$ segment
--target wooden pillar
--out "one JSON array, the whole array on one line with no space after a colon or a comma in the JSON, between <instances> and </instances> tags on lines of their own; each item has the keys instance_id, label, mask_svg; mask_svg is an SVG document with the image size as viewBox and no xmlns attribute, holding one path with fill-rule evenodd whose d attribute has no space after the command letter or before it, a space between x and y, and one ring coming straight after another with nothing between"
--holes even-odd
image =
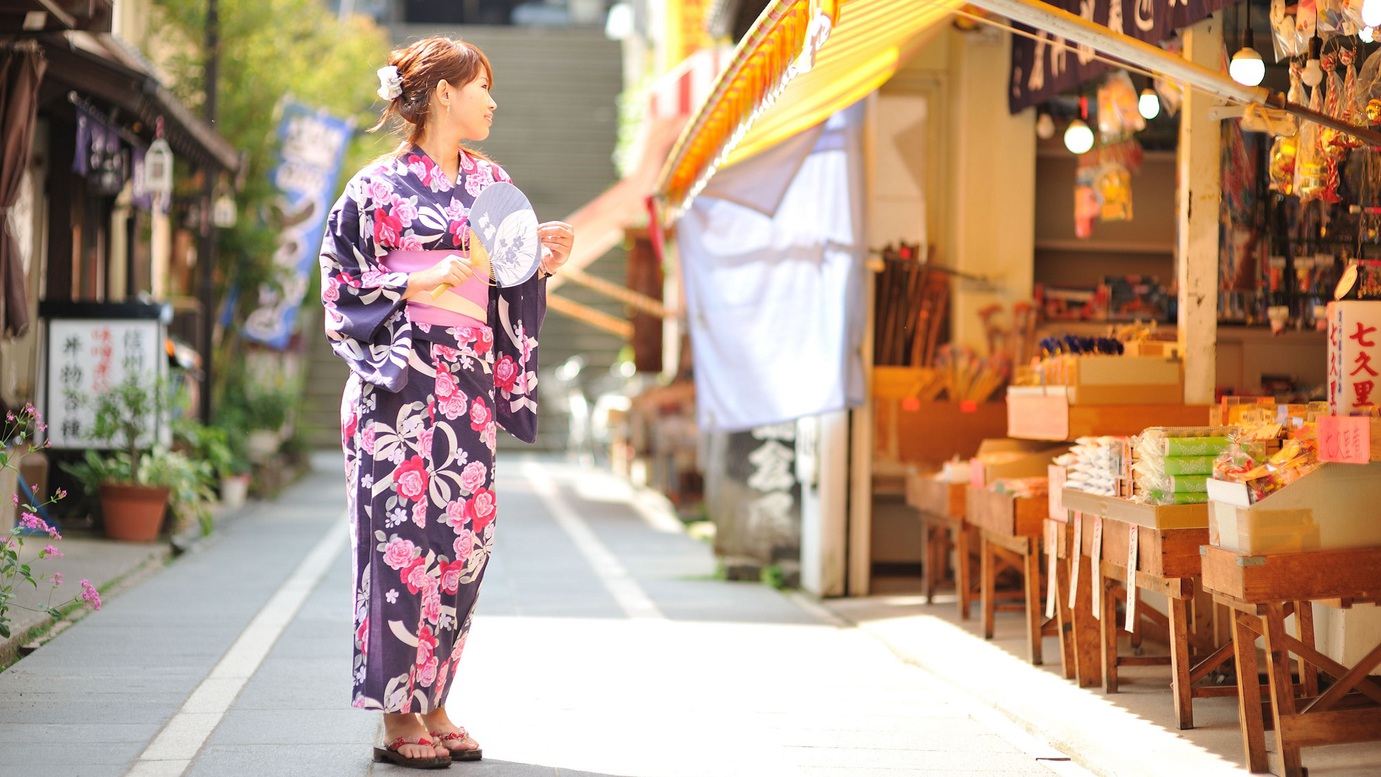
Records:
<instances>
[{"instance_id":1,"label":"wooden pillar","mask_svg":"<svg viewBox=\"0 0 1381 777\"><path fill-rule=\"evenodd\" d=\"M1211 404L1214 398L1217 330L1221 129L1220 123L1206 117L1216 97L1186 88L1180 110L1178 162L1177 217L1178 340L1184 357L1184 400L1186 404ZM1181 31L1184 58L1218 71L1221 66L1223 38L1220 18L1211 17Z\"/></svg>"}]
</instances>

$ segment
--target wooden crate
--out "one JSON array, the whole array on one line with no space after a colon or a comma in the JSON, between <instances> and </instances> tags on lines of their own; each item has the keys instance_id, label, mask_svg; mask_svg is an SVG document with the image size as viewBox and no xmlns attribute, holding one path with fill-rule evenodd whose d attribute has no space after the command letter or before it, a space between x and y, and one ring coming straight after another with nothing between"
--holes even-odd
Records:
<instances>
[{"instance_id":1,"label":"wooden crate","mask_svg":"<svg viewBox=\"0 0 1381 777\"><path fill-rule=\"evenodd\" d=\"M900 470L911 464L922 470L938 471L945 462L957 455L965 459L974 455L983 439L1005 437L1006 407L1003 402L965 403L943 401L921 402L911 405L902 398L875 397L874 414L874 466L885 470L889 466Z\"/></svg>"},{"instance_id":2,"label":"wooden crate","mask_svg":"<svg viewBox=\"0 0 1381 777\"><path fill-rule=\"evenodd\" d=\"M1263 603L1309 599L1337 599L1359 601L1374 601L1381 598L1381 548L1369 548L1260 555L1245 555L1206 545L1200 549L1204 589L1248 603Z\"/></svg>"},{"instance_id":3,"label":"wooden crate","mask_svg":"<svg viewBox=\"0 0 1381 777\"><path fill-rule=\"evenodd\" d=\"M1023 439L1065 441L1084 436L1109 435L1127 436L1139 433L1151 426L1202 426L1208 424L1210 407L1176 404L1074 405L1064 387L1051 387L1012 387L1007 396L1007 436Z\"/></svg>"},{"instance_id":4,"label":"wooden crate","mask_svg":"<svg viewBox=\"0 0 1381 777\"><path fill-rule=\"evenodd\" d=\"M991 491L970 486L967 490L967 509L966 522L1001 536L1024 537L1041 537L1048 510L1048 503L1045 497L1029 498Z\"/></svg>"},{"instance_id":5,"label":"wooden crate","mask_svg":"<svg viewBox=\"0 0 1381 777\"><path fill-rule=\"evenodd\" d=\"M907 476L906 495L907 504L920 511L941 517L962 518L966 515L966 502L967 484L939 481L928 475L913 471Z\"/></svg>"},{"instance_id":6,"label":"wooden crate","mask_svg":"<svg viewBox=\"0 0 1381 777\"><path fill-rule=\"evenodd\" d=\"M1062 492L1062 504L1068 510L1074 510L1115 519L1154 529L1181 529L1186 528L1207 529L1209 525L1209 504L1173 505L1159 506L1139 503L1116 497L1090 494L1080 490L1065 488Z\"/></svg>"},{"instance_id":7,"label":"wooden crate","mask_svg":"<svg viewBox=\"0 0 1381 777\"><path fill-rule=\"evenodd\" d=\"M1194 577L1200 574L1199 548L1208 543L1208 528L1158 530L1138 527L1138 571L1159 577L1174 578ZM1100 558L1125 568L1128 557L1130 523L1115 519L1103 518ZM1086 513L1078 513L1083 523L1080 533L1082 554L1089 557L1093 556L1094 521L1102 516Z\"/></svg>"}]
</instances>

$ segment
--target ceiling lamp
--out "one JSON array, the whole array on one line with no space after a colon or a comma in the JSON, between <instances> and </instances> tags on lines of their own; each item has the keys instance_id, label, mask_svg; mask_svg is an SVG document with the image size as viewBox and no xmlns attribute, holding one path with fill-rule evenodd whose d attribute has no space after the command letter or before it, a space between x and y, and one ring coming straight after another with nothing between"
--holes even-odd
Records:
<instances>
[{"instance_id":1,"label":"ceiling lamp","mask_svg":"<svg viewBox=\"0 0 1381 777\"><path fill-rule=\"evenodd\" d=\"M1043 140L1047 140L1053 137L1055 133L1055 124L1051 115L1047 112L1041 112L1038 117L1036 124L1036 131L1037 137Z\"/></svg>"},{"instance_id":2,"label":"ceiling lamp","mask_svg":"<svg viewBox=\"0 0 1381 777\"><path fill-rule=\"evenodd\" d=\"M1229 64L1229 73L1232 78L1239 83L1248 86L1258 86L1264 78L1265 70L1265 64L1260 55L1254 48L1253 32L1250 21L1250 8L1248 3L1242 39L1242 48L1233 55ZM1381 5L1381 0L1370 0L1377 3Z\"/></svg>"},{"instance_id":3,"label":"ceiling lamp","mask_svg":"<svg viewBox=\"0 0 1381 777\"><path fill-rule=\"evenodd\" d=\"M1381 0L1363 0L1360 16L1364 24L1368 27L1374 28L1381 25Z\"/></svg>"},{"instance_id":4,"label":"ceiling lamp","mask_svg":"<svg viewBox=\"0 0 1381 777\"><path fill-rule=\"evenodd\" d=\"M1064 134L1064 142L1068 150L1075 154L1081 155L1091 150L1094 143L1094 133L1084 120L1077 118L1070 123Z\"/></svg>"},{"instance_id":5,"label":"ceiling lamp","mask_svg":"<svg viewBox=\"0 0 1381 777\"><path fill-rule=\"evenodd\" d=\"M1160 103L1159 98L1155 91L1148 87L1141 91L1138 101L1138 108L1139 112L1144 119L1149 120L1155 119L1160 114Z\"/></svg>"},{"instance_id":6,"label":"ceiling lamp","mask_svg":"<svg viewBox=\"0 0 1381 777\"><path fill-rule=\"evenodd\" d=\"M1079 114L1067 127L1063 137L1065 145L1069 151L1080 156L1093 148L1095 138L1092 130L1086 122L1088 114L1088 99L1085 95L1078 98Z\"/></svg>"}]
</instances>

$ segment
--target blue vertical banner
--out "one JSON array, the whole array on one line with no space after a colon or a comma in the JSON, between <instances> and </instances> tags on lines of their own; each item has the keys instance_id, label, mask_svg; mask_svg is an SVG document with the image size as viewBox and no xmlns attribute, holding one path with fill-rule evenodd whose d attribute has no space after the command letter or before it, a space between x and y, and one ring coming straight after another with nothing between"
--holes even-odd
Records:
<instances>
[{"instance_id":1,"label":"blue vertical banner","mask_svg":"<svg viewBox=\"0 0 1381 777\"><path fill-rule=\"evenodd\" d=\"M282 223L273 261L282 283L281 289L268 285L260 286L256 307L247 317L242 332L245 338L279 350L286 349L293 333L298 312L317 266L317 254L327 215L332 204L345 150L354 130L354 120L344 120L295 102L287 102L284 107L278 134L280 145L278 164L272 174L272 180L279 193L274 203Z\"/></svg>"}]
</instances>

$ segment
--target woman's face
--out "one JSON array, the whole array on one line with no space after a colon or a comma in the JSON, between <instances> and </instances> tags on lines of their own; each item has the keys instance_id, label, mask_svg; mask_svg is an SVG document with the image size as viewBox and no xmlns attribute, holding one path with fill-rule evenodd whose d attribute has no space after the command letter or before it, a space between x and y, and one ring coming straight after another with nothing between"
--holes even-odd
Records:
<instances>
[{"instance_id":1,"label":"woman's face","mask_svg":"<svg viewBox=\"0 0 1381 777\"><path fill-rule=\"evenodd\" d=\"M448 112L449 121L457 130L463 140L482 141L489 135L494 111L497 107L489 92L490 83L486 75L482 72L477 78L462 87L453 89Z\"/></svg>"}]
</instances>

